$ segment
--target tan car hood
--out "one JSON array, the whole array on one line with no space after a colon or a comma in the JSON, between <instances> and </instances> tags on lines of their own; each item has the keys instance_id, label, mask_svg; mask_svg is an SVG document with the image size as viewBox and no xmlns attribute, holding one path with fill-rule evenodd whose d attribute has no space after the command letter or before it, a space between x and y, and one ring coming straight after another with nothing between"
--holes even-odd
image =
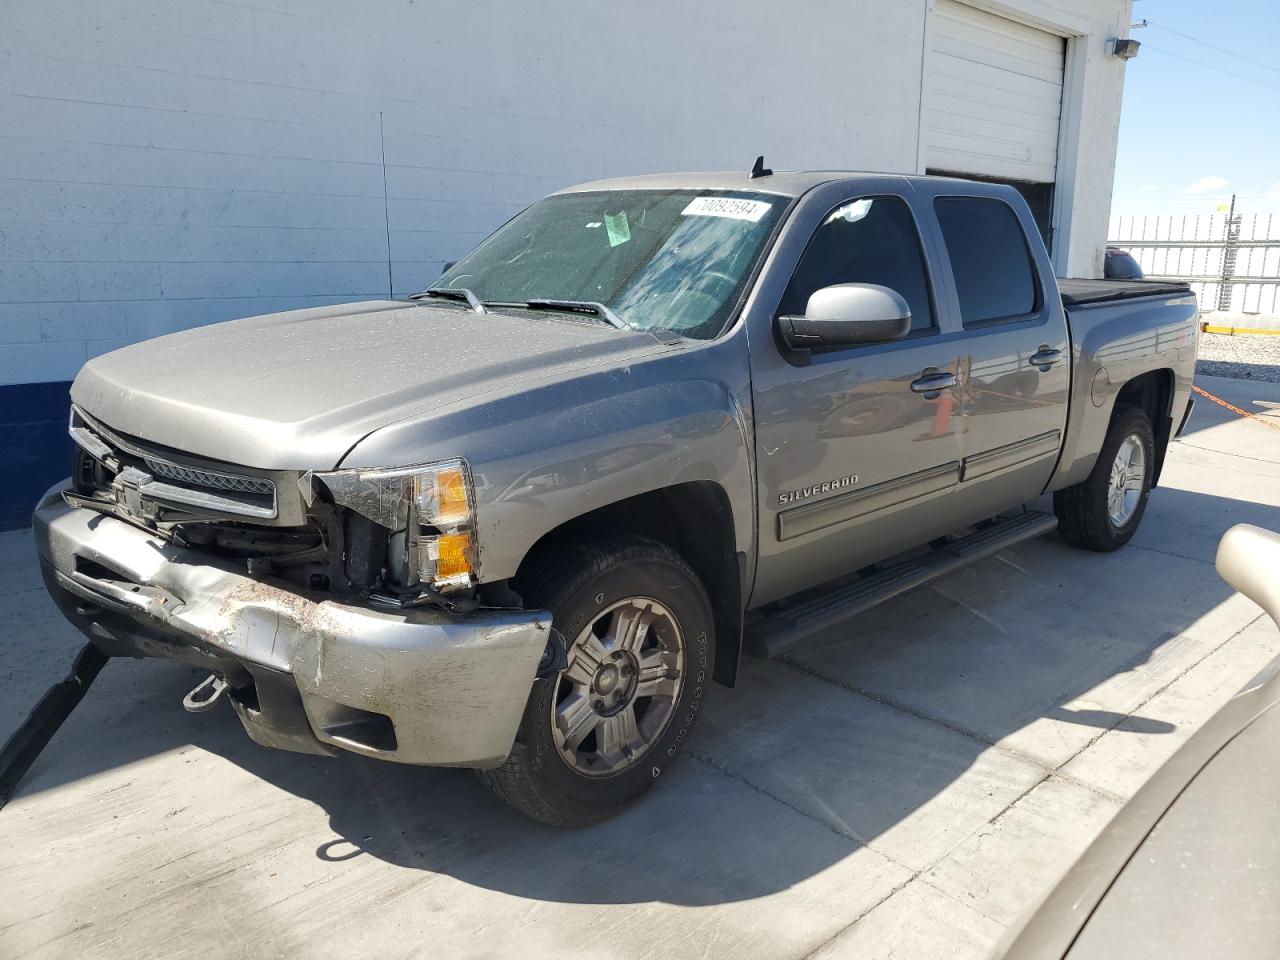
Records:
<instances>
[{"instance_id":1,"label":"tan car hood","mask_svg":"<svg viewBox=\"0 0 1280 960\"><path fill-rule=\"evenodd\" d=\"M495 391L507 392L527 381L561 377L575 369L620 363L662 348L652 335L622 332L586 317L502 313L476 314L461 306L379 301L309 309L237 320L176 333L111 352L87 362L72 386L72 402L111 428L140 439L217 460L265 469L331 469L360 440L379 428L408 417L472 401Z\"/></svg>"}]
</instances>

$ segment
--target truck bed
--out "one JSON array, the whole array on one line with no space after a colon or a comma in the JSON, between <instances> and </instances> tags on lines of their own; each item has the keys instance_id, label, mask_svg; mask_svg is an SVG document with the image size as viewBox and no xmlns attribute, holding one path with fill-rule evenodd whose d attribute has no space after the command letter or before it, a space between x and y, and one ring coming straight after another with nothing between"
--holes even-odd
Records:
<instances>
[{"instance_id":1,"label":"truck bed","mask_svg":"<svg viewBox=\"0 0 1280 960\"><path fill-rule=\"evenodd\" d=\"M1178 281L1085 279L1058 278L1058 284L1064 306L1068 307L1152 296L1181 296L1191 293L1188 284Z\"/></svg>"}]
</instances>

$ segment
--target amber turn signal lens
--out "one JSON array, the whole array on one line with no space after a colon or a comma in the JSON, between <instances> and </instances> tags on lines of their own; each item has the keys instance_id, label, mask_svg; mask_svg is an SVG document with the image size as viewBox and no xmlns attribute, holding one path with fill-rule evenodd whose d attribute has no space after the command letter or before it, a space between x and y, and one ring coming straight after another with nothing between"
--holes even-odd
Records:
<instances>
[{"instance_id":1,"label":"amber turn signal lens","mask_svg":"<svg viewBox=\"0 0 1280 960\"><path fill-rule=\"evenodd\" d=\"M467 518L469 510L466 481L462 470L458 469L441 470L436 476L437 517L439 521L455 520L459 522Z\"/></svg>"},{"instance_id":2,"label":"amber turn signal lens","mask_svg":"<svg viewBox=\"0 0 1280 960\"><path fill-rule=\"evenodd\" d=\"M455 533L435 538L436 555L435 577L441 579L466 575L471 572L470 558L471 538L470 533Z\"/></svg>"}]
</instances>

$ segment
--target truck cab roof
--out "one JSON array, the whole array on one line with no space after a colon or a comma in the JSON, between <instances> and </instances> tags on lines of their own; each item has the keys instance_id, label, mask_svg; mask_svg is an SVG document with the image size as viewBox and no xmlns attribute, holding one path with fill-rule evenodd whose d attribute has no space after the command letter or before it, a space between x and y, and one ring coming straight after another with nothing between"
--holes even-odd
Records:
<instances>
[{"instance_id":1,"label":"truck cab roof","mask_svg":"<svg viewBox=\"0 0 1280 960\"><path fill-rule=\"evenodd\" d=\"M713 172L673 172L604 179L573 185L557 192L561 194L609 190L685 190L692 189L753 191L797 198L814 187L830 182L865 180L883 181L889 179L909 182L922 181L951 181L968 185L985 192L1001 186L956 178L861 171L779 171L753 178L741 170Z\"/></svg>"}]
</instances>

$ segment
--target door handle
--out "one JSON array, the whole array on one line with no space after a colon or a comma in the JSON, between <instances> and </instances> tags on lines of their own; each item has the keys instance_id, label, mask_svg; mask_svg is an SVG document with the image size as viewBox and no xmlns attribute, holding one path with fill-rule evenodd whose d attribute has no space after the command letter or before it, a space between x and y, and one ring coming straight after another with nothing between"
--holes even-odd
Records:
<instances>
[{"instance_id":1,"label":"door handle","mask_svg":"<svg viewBox=\"0 0 1280 960\"><path fill-rule=\"evenodd\" d=\"M1043 372L1047 371L1053 364L1058 362L1062 356L1062 351L1057 349L1051 349L1043 344L1028 360L1029 364L1038 368Z\"/></svg>"},{"instance_id":2,"label":"door handle","mask_svg":"<svg viewBox=\"0 0 1280 960\"><path fill-rule=\"evenodd\" d=\"M957 378L954 373L942 371L933 372L927 372L910 383L910 388L912 392L923 395L925 399L936 399L939 395L941 390L957 386Z\"/></svg>"}]
</instances>

